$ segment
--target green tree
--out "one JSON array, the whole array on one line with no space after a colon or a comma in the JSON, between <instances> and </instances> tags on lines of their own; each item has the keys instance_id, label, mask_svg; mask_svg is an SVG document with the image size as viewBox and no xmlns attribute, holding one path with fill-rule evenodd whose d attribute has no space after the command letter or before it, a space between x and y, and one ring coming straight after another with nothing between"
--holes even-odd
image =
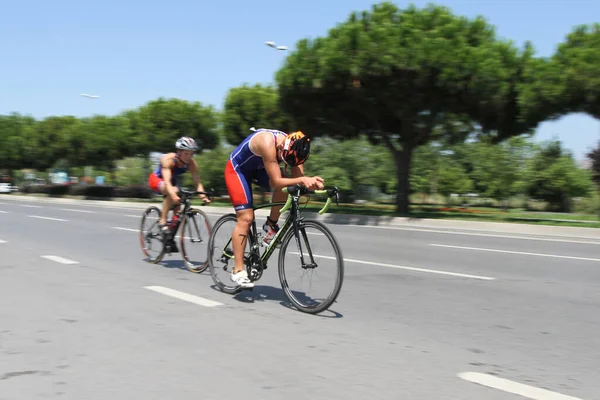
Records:
<instances>
[{"instance_id":1,"label":"green tree","mask_svg":"<svg viewBox=\"0 0 600 400\"><path fill-rule=\"evenodd\" d=\"M473 182L469 177L463 165L454 156L455 154L452 150L442 153L438 160L438 168L436 172L437 178L437 192L448 198L452 194L465 195L472 191L473 187Z\"/></svg>"},{"instance_id":2,"label":"green tree","mask_svg":"<svg viewBox=\"0 0 600 400\"><path fill-rule=\"evenodd\" d=\"M0 116L0 169L6 169L10 171L23 168L32 168L36 162L36 157L38 149L38 138L36 134L35 128L37 121L31 117L15 113L5 116Z\"/></svg>"},{"instance_id":3,"label":"green tree","mask_svg":"<svg viewBox=\"0 0 600 400\"><path fill-rule=\"evenodd\" d=\"M87 123L88 119L79 119L74 123L65 128L63 141L65 141L66 152L62 157L67 159L70 167L81 167L93 164L88 158L92 144L97 139L86 134Z\"/></svg>"},{"instance_id":4,"label":"green tree","mask_svg":"<svg viewBox=\"0 0 600 400\"><path fill-rule=\"evenodd\" d=\"M556 83L552 84L549 80L560 83L560 109L563 114L574 112L584 112L596 118L600 118L600 76L598 72L600 65L600 24L596 23L592 25L582 25L575 27L573 31L568 34L565 41L559 45L551 60L555 65L555 70L561 72L559 76L550 76L542 84L556 86Z\"/></svg>"},{"instance_id":5,"label":"green tree","mask_svg":"<svg viewBox=\"0 0 600 400\"><path fill-rule=\"evenodd\" d=\"M564 212L570 212L572 204L572 198L588 195L592 189L592 183L590 173L579 168L571 154L563 149L560 142L555 140L539 146L539 151L530 159L528 178L528 194L533 198L539 199L547 202L551 208Z\"/></svg>"},{"instance_id":6,"label":"green tree","mask_svg":"<svg viewBox=\"0 0 600 400\"><path fill-rule=\"evenodd\" d=\"M127 121L121 117L94 116L83 121L83 124L79 125L79 129L78 135L83 137L85 144L84 150L86 165L89 165L100 168L105 168L114 173L115 165L116 161L125 157L130 154L128 139L131 135Z\"/></svg>"},{"instance_id":7,"label":"green tree","mask_svg":"<svg viewBox=\"0 0 600 400\"><path fill-rule=\"evenodd\" d=\"M251 133L250 127L260 128L279 129L277 130L288 131L290 127L289 118L283 113L279 107L278 93L276 89L270 86L264 86L257 84L253 86L245 85L230 89L226 97L223 114L223 125L227 142L233 145L238 145Z\"/></svg>"},{"instance_id":8,"label":"green tree","mask_svg":"<svg viewBox=\"0 0 600 400\"><path fill-rule=\"evenodd\" d=\"M226 195L227 191L225 183L224 174L225 167L231 151L231 148L219 146L214 149L202 153L196 157L199 168L199 174L205 188L210 189L214 189L219 195ZM184 183L191 186L193 182L190 174L186 174Z\"/></svg>"},{"instance_id":9,"label":"green tree","mask_svg":"<svg viewBox=\"0 0 600 400\"><path fill-rule=\"evenodd\" d=\"M309 159L305 164L305 174L310 175L317 175L322 177L327 181L333 181L341 189L360 193L360 186L372 186L384 191L391 189L390 178L393 174L393 162L389 153L383 146L373 145L362 135L354 139L338 140L328 137L318 137L311 143L311 154Z\"/></svg>"},{"instance_id":10,"label":"green tree","mask_svg":"<svg viewBox=\"0 0 600 400\"><path fill-rule=\"evenodd\" d=\"M79 120L73 116L52 116L39 121L35 125L35 137L36 145L33 154L35 158L34 167L39 170L43 170L54 166L57 161L64 158L72 150L67 146L66 133L71 125L75 125Z\"/></svg>"},{"instance_id":11,"label":"green tree","mask_svg":"<svg viewBox=\"0 0 600 400\"><path fill-rule=\"evenodd\" d=\"M525 186L527 162L531 156L532 144L523 137L515 137L498 144L490 143L483 141L467 144L462 151L464 156L470 164L470 175L474 182L474 186L477 192L489 198L505 202L511 197L524 192Z\"/></svg>"},{"instance_id":12,"label":"green tree","mask_svg":"<svg viewBox=\"0 0 600 400\"><path fill-rule=\"evenodd\" d=\"M483 18L470 19L454 16L447 8L431 5L421 10L413 6L400 11L394 4L382 3L373 6L371 12L353 13L347 21L332 29L327 37L300 41L277 75L282 107L310 135L324 134L344 139L364 132L372 142L385 144L393 156L396 168L397 193L396 210L407 214L409 207L409 180L412 157L415 149L431 140L443 138L452 142L461 142L471 131L472 121L476 122L484 134L500 140L525 132L535 126L539 117L522 118L519 97L520 86L527 86L526 66L532 59L533 49L528 44L523 51L518 51L509 43L496 40L493 28L487 25Z\"/></svg>"},{"instance_id":13,"label":"green tree","mask_svg":"<svg viewBox=\"0 0 600 400\"><path fill-rule=\"evenodd\" d=\"M202 150L215 148L220 142L220 138L218 130L218 115L212 106L204 106L198 102L191 103L178 99L168 99L161 98L149 102L143 106L136 112L130 112L126 114L130 119L129 123L136 137L133 141L138 147L137 151L146 154L153 151L173 151L177 138L184 136L193 137L198 143Z\"/></svg>"},{"instance_id":14,"label":"green tree","mask_svg":"<svg viewBox=\"0 0 600 400\"><path fill-rule=\"evenodd\" d=\"M174 151L177 138L184 136L189 136L194 138L200 146L200 152L214 148L220 144L219 123L220 114L211 106L205 106L198 102L191 103L178 99L165 99L161 97L146 104L135 110L128 110L121 114L128 122L129 128L132 133L128 139L128 143L132 145L131 155L143 156L145 160L144 164L145 174L150 173L151 163L149 157L149 152L167 152Z\"/></svg>"},{"instance_id":15,"label":"green tree","mask_svg":"<svg viewBox=\"0 0 600 400\"><path fill-rule=\"evenodd\" d=\"M424 196L433 194L437 191L437 187L440 174L440 161L441 157L440 152L441 147L437 144L432 143L428 143L416 149L414 155L410 176L411 188L414 193L422 193Z\"/></svg>"},{"instance_id":16,"label":"green tree","mask_svg":"<svg viewBox=\"0 0 600 400\"><path fill-rule=\"evenodd\" d=\"M593 176L594 181L600 186L600 142L599 140L597 147L591 151L587 154L587 158L591 161L591 169Z\"/></svg>"}]
</instances>

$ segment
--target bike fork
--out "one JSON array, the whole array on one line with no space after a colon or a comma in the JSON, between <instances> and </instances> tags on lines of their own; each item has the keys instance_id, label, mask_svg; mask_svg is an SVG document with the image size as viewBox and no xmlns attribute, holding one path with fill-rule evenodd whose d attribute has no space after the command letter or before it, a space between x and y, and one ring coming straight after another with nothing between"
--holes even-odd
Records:
<instances>
[{"instance_id":1,"label":"bike fork","mask_svg":"<svg viewBox=\"0 0 600 400\"><path fill-rule=\"evenodd\" d=\"M310 259L310 263L308 264L305 263L304 258L302 246L300 240L300 230L296 207L293 208L296 208L292 211L296 213L296 218L294 218L293 223L294 234L298 250L299 250L302 268L316 268L317 266L314 259L308 240L305 229L302 229L302 237L307 248ZM295 200L292 204L296 204Z\"/></svg>"}]
</instances>

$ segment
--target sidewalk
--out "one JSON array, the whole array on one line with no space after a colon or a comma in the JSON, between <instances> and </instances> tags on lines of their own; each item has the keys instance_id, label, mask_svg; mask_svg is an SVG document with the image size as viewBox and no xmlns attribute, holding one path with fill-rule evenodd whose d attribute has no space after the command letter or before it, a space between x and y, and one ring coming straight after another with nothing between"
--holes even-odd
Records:
<instances>
[{"instance_id":1,"label":"sidewalk","mask_svg":"<svg viewBox=\"0 0 600 400\"><path fill-rule=\"evenodd\" d=\"M543 236L563 237L600 240L600 229L596 228L572 227L563 227L512 223L471 221L440 219L421 219L402 217L373 216L352 214L335 214L331 213L323 215L311 212L302 213L308 218L313 218L329 224L411 228L418 229L437 229L486 232ZM30 202L64 204L76 204L86 206L143 210L152 205L157 205L161 202L136 202L122 201L118 199L105 201L39 197L19 195L0 196L0 203L4 201L19 202ZM218 216L234 212L233 208L226 207L202 206L201 209L212 216ZM269 209L261 209L256 212L257 217L266 217L269 213Z\"/></svg>"}]
</instances>

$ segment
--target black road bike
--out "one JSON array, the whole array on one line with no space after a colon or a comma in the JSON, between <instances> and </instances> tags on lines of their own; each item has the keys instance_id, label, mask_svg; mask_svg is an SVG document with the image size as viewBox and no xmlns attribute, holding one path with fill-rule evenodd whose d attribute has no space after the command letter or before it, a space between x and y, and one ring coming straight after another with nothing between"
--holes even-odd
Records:
<instances>
[{"instance_id":1,"label":"black road bike","mask_svg":"<svg viewBox=\"0 0 600 400\"><path fill-rule=\"evenodd\" d=\"M312 191L298 185L294 185L282 189L289 195L286 202L267 203L253 206L254 210L275 206L282 205L281 214L290 209L292 209L280 229L261 255L260 250L265 246L257 233L256 220L253 221L247 239L249 243L249 251L245 251L244 264L250 280L254 282L258 281L267 267L267 263L276 248L280 246L278 265L279 278L283 291L290 302L300 311L312 314L317 314L327 309L336 301L342 286L344 275L344 263L341 250L333 234L326 225L316 220L306 219L301 215L299 201L300 196L313 194L328 195L327 200L323 208L317 213L324 214L334 198L338 205L339 199L339 191L337 187L330 189ZM311 248L306 228L313 228L320 232L315 234L326 238L318 239L319 243L328 240L332 246L335 257L327 257L335 259L337 269L335 279L335 285L328 297L318 304L303 301L289 287L284 268L285 255L291 242L294 238L300 261L299 269L316 271L319 267ZM237 222L236 215L232 213L221 216L215 223L208 247L210 272L214 282L221 291L230 294L235 294L243 290L253 290L239 287L229 280L229 285L219 279L217 272L222 270L230 273L233 269L234 255L230 236L225 245L215 248L215 238L218 230L227 222ZM288 251L293 252L293 248Z\"/></svg>"},{"instance_id":2,"label":"black road bike","mask_svg":"<svg viewBox=\"0 0 600 400\"><path fill-rule=\"evenodd\" d=\"M191 191L179 189L178 194L181 200L181 204L172 206L168 213L173 212L173 218L166 221L170 228L167 233L162 232L158 223L161 211L157 206L150 206L143 212L139 236L142 251L150 263L158 264L167 254L180 252L175 242L176 234L180 227L180 244L183 261L187 269L195 273L201 273L207 269L208 263L206 256L202 257L200 262L193 262L190 253L191 248L199 247L203 242L208 243L212 231L212 227L208 217L202 210L192 207L191 201L192 197L203 194L210 198L214 192ZM152 249L151 239L158 239L158 254L154 258L150 253ZM146 222L154 212L157 220L145 229ZM202 227L206 228L204 233ZM185 240L189 240L188 245Z\"/></svg>"}]
</instances>

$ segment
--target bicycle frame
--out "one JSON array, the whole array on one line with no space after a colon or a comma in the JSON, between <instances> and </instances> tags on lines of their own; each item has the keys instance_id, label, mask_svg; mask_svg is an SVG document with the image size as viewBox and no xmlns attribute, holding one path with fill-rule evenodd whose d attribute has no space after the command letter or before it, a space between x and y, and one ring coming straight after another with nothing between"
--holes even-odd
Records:
<instances>
[{"instance_id":1,"label":"bicycle frame","mask_svg":"<svg viewBox=\"0 0 600 400\"><path fill-rule=\"evenodd\" d=\"M178 231L181 224L183 220L183 216L189 214L192 208L191 200L193 195L200 194L204 194L210 196L212 193L193 191L184 191L180 190L179 193L183 199L183 204L173 205L169 210L169 211L173 210L175 218L175 214L179 217L174 227L171 231L169 235L171 239L175 237L175 235ZM179 208L183 205L179 212L175 212L175 209ZM195 228L198 229L198 227L194 219Z\"/></svg>"},{"instance_id":2,"label":"bicycle frame","mask_svg":"<svg viewBox=\"0 0 600 400\"><path fill-rule=\"evenodd\" d=\"M297 202L299 198L298 196L293 196L292 203L292 209L290 213L287 217L274 238L271 241L266 250L261 257L262 265L266 265L275 249L292 225L297 229L297 223L299 219L298 206ZM253 207L255 210L258 209L276 206L285 206L286 202L278 202L274 203L268 203ZM258 236L256 230L256 220L254 220L252 224L252 229L253 231L251 237L252 239L251 246L254 247L254 240L256 240Z\"/></svg>"},{"instance_id":3,"label":"bicycle frame","mask_svg":"<svg viewBox=\"0 0 600 400\"><path fill-rule=\"evenodd\" d=\"M301 196L300 194L289 194L287 202L274 202L253 206L253 210L282 205L281 214L291 208L291 211L281 227L260 258L263 265L265 266L272 255L278 244L282 241L289 229L294 229L295 237L299 252L302 265L305 266L302 248L299 237L299 225L303 218L300 214L298 201ZM256 217L251 224L251 234L248 235L251 247L251 254L258 250L256 221ZM309 250L311 261L311 266L315 264L313 256L305 233L303 233L303 238L306 245ZM327 209L331 202L331 197L329 197L325 206L318 213L323 214ZM224 247L227 248L230 244L232 239L231 237ZM330 193L325 190L320 190L315 193ZM336 197L337 202L337 187L333 193ZM288 191L288 188L284 188L284 191Z\"/></svg>"}]
</instances>

